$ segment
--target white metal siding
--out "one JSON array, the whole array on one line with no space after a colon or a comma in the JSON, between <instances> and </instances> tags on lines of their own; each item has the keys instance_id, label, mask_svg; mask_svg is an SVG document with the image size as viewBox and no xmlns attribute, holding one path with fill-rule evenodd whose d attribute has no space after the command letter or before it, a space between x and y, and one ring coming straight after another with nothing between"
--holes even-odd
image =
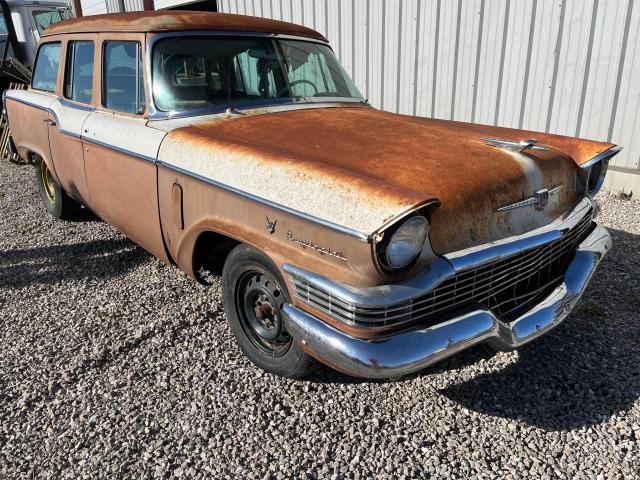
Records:
<instances>
[{"instance_id":1,"label":"white metal siding","mask_svg":"<svg viewBox=\"0 0 640 480\"><path fill-rule=\"evenodd\" d=\"M507 126L611 141L626 148L611 165L615 168L640 175L640 3L632 0L227 0L218 0L221 12L261 16L303 24L324 33L330 40L335 52L362 92L374 106L399 113Z\"/></svg>"},{"instance_id":2,"label":"white metal siding","mask_svg":"<svg viewBox=\"0 0 640 480\"><path fill-rule=\"evenodd\" d=\"M87 16L92 15L103 14L107 13L107 9L106 0L81 0L81 4L83 13L83 15Z\"/></svg>"}]
</instances>

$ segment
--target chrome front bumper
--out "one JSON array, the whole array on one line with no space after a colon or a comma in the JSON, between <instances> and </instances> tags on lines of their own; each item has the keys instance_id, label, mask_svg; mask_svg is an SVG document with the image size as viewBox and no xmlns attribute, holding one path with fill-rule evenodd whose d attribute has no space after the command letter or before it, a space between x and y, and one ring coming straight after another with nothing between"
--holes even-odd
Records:
<instances>
[{"instance_id":1,"label":"chrome front bumper","mask_svg":"<svg viewBox=\"0 0 640 480\"><path fill-rule=\"evenodd\" d=\"M444 321L432 327L409 330L378 340L364 340L353 337L332 327L325 322L290 304L284 307L286 327L290 335L314 355L326 363L354 376L370 378L395 378L415 372L478 343L486 342L501 350L510 350L525 344L552 329L565 319L579 300L599 263L611 246L611 237L605 228L598 226L580 243L561 284L543 300L511 323L503 322L488 310L479 309Z\"/></svg>"}]
</instances>

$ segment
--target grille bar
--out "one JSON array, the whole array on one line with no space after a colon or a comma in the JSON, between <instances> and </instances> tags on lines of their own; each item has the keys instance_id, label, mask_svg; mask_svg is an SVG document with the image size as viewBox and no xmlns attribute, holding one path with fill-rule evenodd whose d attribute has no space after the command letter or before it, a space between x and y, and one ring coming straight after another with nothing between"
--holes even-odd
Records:
<instances>
[{"instance_id":1,"label":"grille bar","mask_svg":"<svg viewBox=\"0 0 640 480\"><path fill-rule=\"evenodd\" d=\"M458 309L473 304L481 304L495 314L504 318L521 311L546 292L560 283L578 244L591 230L592 210L572 228L568 230L558 239L490 263L469 268L446 280L431 291L411 301L380 307L366 307L348 303L309 283L303 277L294 277L295 294L298 299L329 315L355 326L386 326L422 321L437 314Z\"/></svg>"}]
</instances>

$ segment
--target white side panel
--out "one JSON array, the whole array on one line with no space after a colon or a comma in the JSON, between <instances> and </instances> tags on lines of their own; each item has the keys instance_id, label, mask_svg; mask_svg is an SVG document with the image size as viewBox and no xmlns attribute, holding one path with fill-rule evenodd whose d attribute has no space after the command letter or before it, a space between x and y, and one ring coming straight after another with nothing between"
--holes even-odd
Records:
<instances>
[{"instance_id":1,"label":"white side panel","mask_svg":"<svg viewBox=\"0 0 640 480\"><path fill-rule=\"evenodd\" d=\"M32 90L6 90L6 97L15 99L47 110L53 103L57 101L57 98L52 95Z\"/></svg>"},{"instance_id":2,"label":"white side panel","mask_svg":"<svg viewBox=\"0 0 640 480\"><path fill-rule=\"evenodd\" d=\"M98 142L107 146L129 152L149 160L156 159L160 144L167 132L148 127L144 119L122 116L116 116L112 114L103 112L93 112L84 124L82 137L91 142Z\"/></svg>"},{"instance_id":3,"label":"white side panel","mask_svg":"<svg viewBox=\"0 0 640 480\"><path fill-rule=\"evenodd\" d=\"M57 100L50 105L50 109L54 112L58 122L58 127L63 133L70 134L77 137L81 137L83 123L91 113L90 109L63 104L60 100Z\"/></svg>"}]
</instances>

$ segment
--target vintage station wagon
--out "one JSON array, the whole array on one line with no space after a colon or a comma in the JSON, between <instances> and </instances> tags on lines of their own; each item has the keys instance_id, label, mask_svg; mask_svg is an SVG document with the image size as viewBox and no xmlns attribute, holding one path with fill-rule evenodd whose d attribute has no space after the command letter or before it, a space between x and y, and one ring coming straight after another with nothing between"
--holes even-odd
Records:
<instances>
[{"instance_id":1,"label":"vintage station wagon","mask_svg":"<svg viewBox=\"0 0 640 480\"><path fill-rule=\"evenodd\" d=\"M593 197L601 188L610 158L620 150L612 144L541 133L392 114L371 108L341 67L323 35L299 25L245 16L191 12L154 12L80 18L53 25L42 35L30 89L5 93L4 103L12 132L12 149L36 165L37 181L46 210L58 218L70 218L84 205L164 262L175 265L203 283L210 277L206 272L221 272L225 311L233 333L247 357L266 370L290 377L304 376L318 361L354 376L392 378L414 372L476 343L487 342L501 350L517 348L555 327L570 314L611 243L609 233L593 221Z\"/></svg>"}]
</instances>

